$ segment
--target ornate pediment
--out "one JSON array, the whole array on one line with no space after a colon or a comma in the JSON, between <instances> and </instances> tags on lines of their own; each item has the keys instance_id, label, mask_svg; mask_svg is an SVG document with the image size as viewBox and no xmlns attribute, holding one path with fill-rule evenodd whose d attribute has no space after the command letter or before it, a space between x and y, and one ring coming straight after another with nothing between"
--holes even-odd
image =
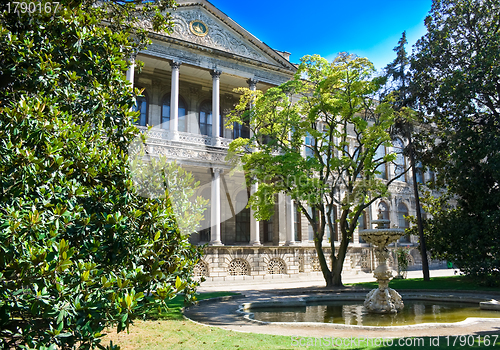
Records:
<instances>
[{"instance_id":1,"label":"ornate pediment","mask_svg":"<svg viewBox=\"0 0 500 350\"><path fill-rule=\"evenodd\" d=\"M279 67L292 72L296 72L296 67L280 54L255 37L206 0L178 0L179 6L176 10L171 12L172 19L174 23L174 28L173 33L168 33L162 32L157 34L179 40L179 44L190 44L222 51L232 55L246 59ZM152 32L152 28L151 23L144 21L138 25ZM156 51L160 50L156 47Z\"/></svg>"},{"instance_id":2,"label":"ornate pediment","mask_svg":"<svg viewBox=\"0 0 500 350\"><path fill-rule=\"evenodd\" d=\"M200 45L216 49L266 63L273 64L277 64L268 55L257 48L251 43L247 41L225 25L218 19L203 9L197 7L177 9L173 14L174 28L174 32L169 36Z\"/></svg>"}]
</instances>

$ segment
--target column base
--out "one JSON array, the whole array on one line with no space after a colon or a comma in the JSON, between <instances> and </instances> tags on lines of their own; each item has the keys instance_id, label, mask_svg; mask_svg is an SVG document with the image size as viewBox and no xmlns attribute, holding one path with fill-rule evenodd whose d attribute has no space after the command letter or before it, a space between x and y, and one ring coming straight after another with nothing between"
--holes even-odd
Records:
<instances>
[{"instance_id":1,"label":"column base","mask_svg":"<svg viewBox=\"0 0 500 350\"><path fill-rule=\"evenodd\" d=\"M287 241L289 242L285 242L284 246L298 246L299 244L295 241Z\"/></svg>"},{"instance_id":2,"label":"column base","mask_svg":"<svg viewBox=\"0 0 500 350\"><path fill-rule=\"evenodd\" d=\"M209 241L209 246L223 246L224 244L220 241L211 241L210 243Z\"/></svg>"},{"instance_id":3,"label":"column base","mask_svg":"<svg viewBox=\"0 0 500 350\"><path fill-rule=\"evenodd\" d=\"M259 241L256 241L248 243L252 246L262 246L262 245Z\"/></svg>"},{"instance_id":4,"label":"column base","mask_svg":"<svg viewBox=\"0 0 500 350\"><path fill-rule=\"evenodd\" d=\"M169 131L169 137L171 141L179 141L179 132L177 131Z\"/></svg>"},{"instance_id":5,"label":"column base","mask_svg":"<svg viewBox=\"0 0 500 350\"><path fill-rule=\"evenodd\" d=\"M213 147L217 147L220 146L220 140L219 142L220 137L213 137L212 135L211 144Z\"/></svg>"}]
</instances>

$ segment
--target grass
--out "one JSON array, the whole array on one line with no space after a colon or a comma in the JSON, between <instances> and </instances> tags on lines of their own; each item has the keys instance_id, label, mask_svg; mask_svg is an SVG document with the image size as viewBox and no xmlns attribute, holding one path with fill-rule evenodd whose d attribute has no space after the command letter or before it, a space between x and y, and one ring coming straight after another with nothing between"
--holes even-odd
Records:
<instances>
[{"instance_id":1,"label":"grass","mask_svg":"<svg viewBox=\"0 0 500 350\"><path fill-rule=\"evenodd\" d=\"M168 312L151 316L160 318L155 320L137 321L130 328L130 333L122 332L116 335L115 330L108 330L108 334L103 338L102 345L109 345L111 340L114 345L119 345L122 350L163 350L170 349L195 350L206 349L215 350L238 349L309 349L313 350L328 349L425 349L431 350L456 348L465 349L475 349L479 348L500 349L500 337L488 336L490 343L487 347L484 343L485 335L481 335L479 345L477 335L463 338L453 336L447 337L425 337L403 338L403 346L398 346L398 339L393 340L393 346L375 341L371 343L361 342L349 347L349 339L344 341L340 338L329 338L328 345L324 340L317 338L299 338L287 336L237 332L198 324L184 318L181 311L184 299L180 296L170 301ZM465 276L431 278L431 282L424 282L420 279L392 280L390 286L396 289L437 289L499 291L499 288L489 288L478 285ZM213 293L202 293L197 296L198 300L238 294L229 292L217 292ZM376 287L376 283L359 283L354 285L370 288ZM336 342L347 346L330 346ZM471 340L475 340L473 346L467 346L468 341L472 344ZM496 339L495 344L491 343Z\"/></svg>"},{"instance_id":2,"label":"grass","mask_svg":"<svg viewBox=\"0 0 500 350\"><path fill-rule=\"evenodd\" d=\"M486 337L481 335L481 347L477 342L477 335L472 338L476 341L473 346L460 346L461 339L456 336L440 337L436 343L436 337L426 337L402 338L402 346L398 346L398 339L393 340L393 346L386 342L385 347L381 338L366 342L361 340L353 346L331 347L332 342L349 345L350 339L340 340L329 338L329 345L322 339L316 339L316 346L314 346L315 338L299 338L295 337L250 333L245 333L225 330L215 327L203 326L187 320L162 320L160 321L138 321L131 327L129 335L125 332L109 334L103 339L103 345L112 341L120 346L122 350L164 350L168 349L179 350L193 350L208 349L212 350L243 349L247 350L258 349L309 349L313 350L338 349L433 349L448 349L452 348L471 349L485 348L492 349L500 349L500 337L497 338L493 347L493 336L489 336L490 345L486 348L483 343ZM472 342L467 336L462 343L466 345L468 340Z\"/></svg>"},{"instance_id":3,"label":"grass","mask_svg":"<svg viewBox=\"0 0 500 350\"><path fill-rule=\"evenodd\" d=\"M489 287L478 284L477 281L469 277L460 275L461 276L434 277L429 281L425 282L422 278L406 279L394 279L390 281L389 286L390 287L397 290L414 289L424 289L435 290L439 289L454 290L487 291L495 291L500 292L500 287ZM367 282L363 283L357 283L351 285L358 287L370 288L370 289L379 287L376 282Z\"/></svg>"},{"instance_id":4,"label":"grass","mask_svg":"<svg viewBox=\"0 0 500 350\"><path fill-rule=\"evenodd\" d=\"M216 327L203 326L187 320L183 321L177 320L164 320L160 321L137 321L131 329L129 334L124 333L107 335L103 340L103 344L109 344L110 339L115 344L119 344L122 350L142 349L147 350L174 349L184 350L199 349L209 349L213 350L222 349L290 349L290 337L237 332L224 330Z\"/></svg>"}]
</instances>

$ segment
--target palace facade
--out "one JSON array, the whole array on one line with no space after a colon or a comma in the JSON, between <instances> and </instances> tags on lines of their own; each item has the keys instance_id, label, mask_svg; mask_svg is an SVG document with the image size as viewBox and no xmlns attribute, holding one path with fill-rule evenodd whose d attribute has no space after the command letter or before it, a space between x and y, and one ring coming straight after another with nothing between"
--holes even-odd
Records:
<instances>
[{"instance_id":1,"label":"palace facade","mask_svg":"<svg viewBox=\"0 0 500 350\"><path fill-rule=\"evenodd\" d=\"M148 133L147 149L149 154L155 156L163 155L176 161L192 173L201 183L198 194L209 200L210 204L199 232L191 236L193 244L208 244L203 260L197 266L196 273L201 276L230 279L234 276L252 276L308 273L320 270L312 239L312 228L288 196L280 194L272 218L268 221L260 222L255 219L251 210L246 207L250 189L246 188L244 174L232 171L225 159L229 143L239 137L249 137L249 129L236 123L232 129L224 128L226 116L240 98L233 90L239 87L264 90L290 80L296 71L296 66L289 61L289 53L272 49L244 29L206 0L190 1L178 1L179 7L173 12L174 30L172 34L151 32L152 43L146 50L139 53L137 59L146 63L140 74L131 69L126 76L137 87L144 89L144 97L138 99L137 107L140 111L139 128ZM392 195L376 202L360 219L359 229L371 227L370 222L376 218L377 208L382 208L385 216L400 227L409 227L405 215L415 215L415 206L409 174L400 181L394 181L390 188ZM356 229L344 267L345 271L370 271L375 265L372 249L359 238ZM415 237L403 237L398 244L410 246L413 263L421 261ZM381 178L389 179L398 171L391 163L382 170ZM324 237L326 247L330 239L338 240L337 231ZM402 148L402 140L395 140L393 149L384 150L388 152ZM401 154L399 163L406 161ZM147 132L147 126L154 127Z\"/></svg>"}]
</instances>

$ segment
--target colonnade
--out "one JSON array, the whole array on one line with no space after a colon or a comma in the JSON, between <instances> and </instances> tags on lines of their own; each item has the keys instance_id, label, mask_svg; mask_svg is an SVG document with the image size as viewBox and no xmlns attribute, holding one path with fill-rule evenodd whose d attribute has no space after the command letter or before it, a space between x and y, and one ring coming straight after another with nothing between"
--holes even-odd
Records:
<instances>
[{"instance_id":1,"label":"colonnade","mask_svg":"<svg viewBox=\"0 0 500 350\"><path fill-rule=\"evenodd\" d=\"M211 196L210 200L211 206L211 230L210 245L215 246L219 246L223 245L221 238L221 176L223 176L224 168L211 167ZM175 60L169 62L171 69L170 117L170 128L171 140L175 141L179 139L178 133L179 121L178 109L179 105L180 73L182 62ZM220 78L223 71L216 69L211 69L210 73L212 80L212 146L216 146L218 138L220 138L221 121L220 116ZM257 246L261 246L260 237L260 227L259 222L255 219L253 210L251 210L250 221L250 245ZM126 78L133 86L135 65L133 59L131 59L131 65L126 73ZM251 78L247 80L248 88L255 91L258 80ZM251 192L254 194L258 187L258 183L251 186Z\"/></svg>"}]
</instances>

